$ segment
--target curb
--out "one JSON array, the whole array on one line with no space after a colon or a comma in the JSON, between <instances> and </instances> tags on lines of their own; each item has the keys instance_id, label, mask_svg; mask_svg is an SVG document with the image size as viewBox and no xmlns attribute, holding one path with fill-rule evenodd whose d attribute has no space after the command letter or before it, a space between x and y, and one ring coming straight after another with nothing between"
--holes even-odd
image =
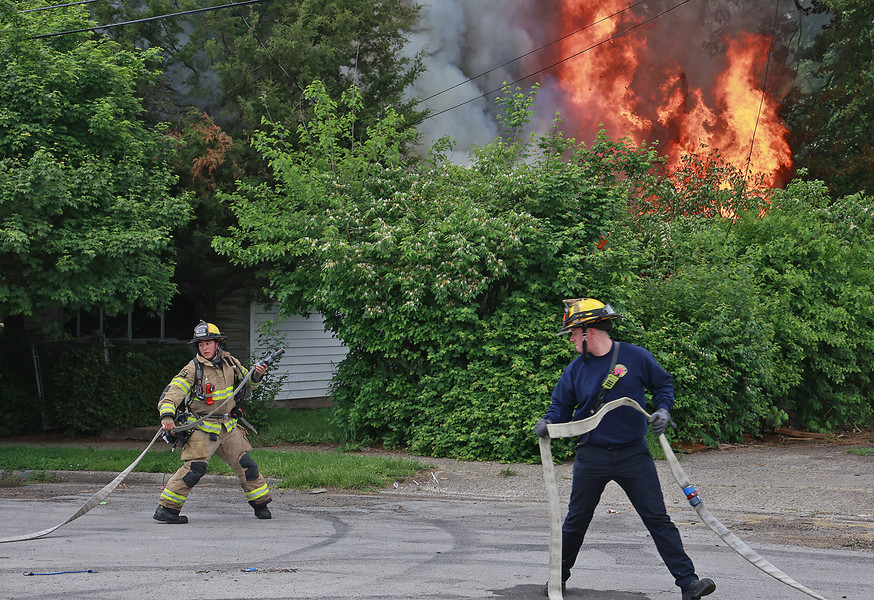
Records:
<instances>
[{"instance_id":1,"label":"curb","mask_svg":"<svg viewBox=\"0 0 874 600\"><path fill-rule=\"evenodd\" d=\"M35 469L22 471L16 470L10 471L0 470L0 479L19 479L26 481L37 474L51 481L36 481L32 483L76 483L102 485L108 485L119 474L114 472L96 471L82 471L42 470ZM131 472L123 481L127 483L163 486L173 474L169 472L165 473ZM201 480L198 485L204 485L220 487L238 488L240 484L235 476L207 474ZM275 485L276 478L267 478L268 485Z\"/></svg>"}]
</instances>

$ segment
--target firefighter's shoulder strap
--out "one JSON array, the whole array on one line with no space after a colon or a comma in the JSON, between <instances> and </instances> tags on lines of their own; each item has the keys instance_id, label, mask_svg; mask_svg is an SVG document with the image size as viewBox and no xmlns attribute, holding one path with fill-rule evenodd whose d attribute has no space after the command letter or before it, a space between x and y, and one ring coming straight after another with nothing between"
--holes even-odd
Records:
<instances>
[{"instance_id":1,"label":"firefighter's shoulder strap","mask_svg":"<svg viewBox=\"0 0 874 600\"><path fill-rule=\"evenodd\" d=\"M193 361L195 366L194 377L194 381L184 401L184 411L189 413L189 407L192 397L202 400L204 397L202 386L203 374L203 364L195 357Z\"/></svg>"},{"instance_id":2,"label":"firefighter's shoulder strap","mask_svg":"<svg viewBox=\"0 0 874 600\"><path fill-rule=\"evenodd\" d=\"M234 374L234 388L238 387L244 377L244 368L241 362L237 359L235 357L225 356L224 359L227 364L232 367ZM242 404L248 401L251 397L251 390L247 385L245 387L239 390L235 396L235 402L238 404Z\"/></svg>"},{"instance_id":3,"label":"firefighter's shoulder strap","mask_svg":"<svg viewBox=\"0 0 874 600\"><path fill-rule=\"evenodd\" d=\"M589 414L592 415L598 411L605 404L604 397L607 391L613 387L618 379L614 372L618 357L620 342L613 340L613 349L610 366L600 389L594 400L591 404L591 408Z\"/></svg>"},{"instance_id":4,"label":"firefighter's shoulder strap","mask_svg":"<svg viewBox=\"0 0 874 600\"><path fill-rule=\"evenodd\" d=\"M225 356L224 359L225 363L232 367L234 374L234 384L235 386L239 384L243 377L242 373L243 369L242 365L239 360L230 356Z\"/></svg>"}]
</instances>

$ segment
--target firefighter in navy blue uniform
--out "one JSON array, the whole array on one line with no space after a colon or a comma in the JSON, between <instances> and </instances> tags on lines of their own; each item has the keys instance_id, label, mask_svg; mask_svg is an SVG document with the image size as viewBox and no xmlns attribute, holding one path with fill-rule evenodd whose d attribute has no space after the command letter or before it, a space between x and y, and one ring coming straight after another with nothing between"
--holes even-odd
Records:
<instances>
[{"instance_id":1,"label":"firefighter in navy blue uniform","mask_svg":"<svg viewBox=\"0 0 874 600\"><path fill-rule=\"evenodd\" d=\"M681 590L683 600L696 600L713 592L716 586L710 578L699 579L692 562L683 548L679 532L668 516L654 462L645 439L648 424L645 416L630 407L622 406L607 413L595 429L581 437L576 449L568 511L562 527L562 590L570 575L605 486L612 479L623 489L651 535L659 553ZM540 436L548 435L547 424L578 420L592 416L604 403L627 396L646 408L646 393L650 392L655 410L649 421L654 435L662 435L669 423L674 394L672 377L660 366L650 352L633 344L614 342L610 336L614 319L620 316L610 306L591 298L565 300L564 324L559 334L568 333L579 355L564 370L552 394L552 401L545 415L535 424L535 433Z\"/></svg>"},{"instance_id":2,"label":"firefighter in navy blue uniform","mask_svg":"<svg viewBox=\"0 0 874 600\"><path fill-rule=\"evenodd\" d=\"M251 446L237 422L242 413L232 395L237 381L242 381L248 372L242 364L222 347L227 339L214 324L202 322L194 328L194 336L189 343L196 349L196 355L172 380L161 395L158 404L162 427L166 431L172 430L177 409L187 403L188 421L193 422L220 406L218 410L194 429L182 448L181 457L184 465L170 478L160 496L153 519L172 524L185 524L188 520L180 512L189 494L206 472L209 460L215 454L232 467L239 480L246 498L258 519L270 519L272 516L267 505L271 500L269 489L255 462L249 455ZM258 364L248 382L249 389L256 389L266 369L266 365ZM199 385L202 399L193 393ZM197 381L196 373L202 368L201 381Z\"/></svg>"}]
</instances>

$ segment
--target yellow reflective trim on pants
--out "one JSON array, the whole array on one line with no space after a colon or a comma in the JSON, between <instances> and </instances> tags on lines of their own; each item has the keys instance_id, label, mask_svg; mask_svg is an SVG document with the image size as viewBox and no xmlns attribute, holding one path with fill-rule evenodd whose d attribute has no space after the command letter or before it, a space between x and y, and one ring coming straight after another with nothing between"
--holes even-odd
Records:
<instances>
[{"instance_id":1,"label":"yellow reflective trim on pants","mask_svg":"<svg viewBox=\"0 0 874 600\"><path fill-rule=\"evenodd\" d=\"M162 492L161 497L169 501L179 505L180 507L186 502L186 498L169 490L165 488Z\"/></svg>"},{"instance_id":2,"label":"yellow reflective trim on pants","mask_svg":"<svg viewBox=\"0 0 874 600\"><path fill-rule=\"evenodd\" d=\"M266 484L262 486L245 494L247 501L253 501L258 499L268 494L269 492L268 486Z\"/></svg>"}]
</instances>

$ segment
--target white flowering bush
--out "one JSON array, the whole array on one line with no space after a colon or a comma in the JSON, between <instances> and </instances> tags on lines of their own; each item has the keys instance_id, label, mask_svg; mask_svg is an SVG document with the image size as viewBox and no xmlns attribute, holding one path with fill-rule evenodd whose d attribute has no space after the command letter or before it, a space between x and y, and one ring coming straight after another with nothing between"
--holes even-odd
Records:
<instances>
[{"instance_id":1,"label":"white flowering bush","mask_svg":"<svg viewBox=\"0 0 874 600\"><path fill-rule=\"evenodd\" d=\"M225 196L239 220L230 236L214 240L214 247L242 265L257 266L270 283L266 291L287 315L317 309L350 349L332 384L336 419L355 440L368 439L434 456L512 461L535 459L537 448L531 427L546 409L552 387L575 352L565 339L557 339L562 299L586 295L608 301L625 315L616 337L650 348L675 379L681 436L716 443L782 423L793 412L817 428L871 416L871 402L864 394L871 334L846 346L846 335L835 344L799 326L816 323L806 311L852 292L825 285L840 260L848 259L859 271L850 275L857 308L871 293L871 227L857 223L859 246L848 245L851 229L809 204L803 184L774 196L757 192L729 170L728 186L691 164L688 176L673 180L655 175L653 149L599 136L590 147L564 138L558 125L544 137L523 136L534 96L506 91L500 102L507 136L474 151L467 166L444 161L452 140L438 140L427 159L414 160L402 153L416 135L392 110L364 133L355 128L361 98L353 88L337 104L315 83L306 92L313 104L310 118L294 134L272 124L255 141L270 167L270 183L240 184L235 194ZM829 327L870 327L871 309L863 308L852 318L828 317ZM839 392L847 404L835 411L804 395L814 389L827 393ZM835 360L810 353L866 351L840 371ZM801 270L776 267L801 255L793 243L813 249ZM816 235L807 242L798 223L816 214ZM841 212L844 221L859 214L860 198ZM830 232L842 233L838 243L826 242ZM558 443L556 455L568 454L570 446Z\"/></svg>"}]
</instances>

